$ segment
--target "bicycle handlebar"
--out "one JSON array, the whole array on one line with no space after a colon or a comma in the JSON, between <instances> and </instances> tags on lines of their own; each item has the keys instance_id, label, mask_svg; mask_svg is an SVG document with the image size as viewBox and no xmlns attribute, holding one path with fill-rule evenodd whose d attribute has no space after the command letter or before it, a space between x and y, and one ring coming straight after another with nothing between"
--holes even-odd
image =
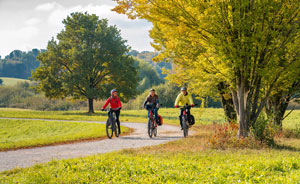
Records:
<instances>
[{"instance_id":1,"label":"bicycle handlebar","mask_svg":"<svg viewBox=\"0 0 300 184\"><path fill-rule=\"evenodd\" d=\"M110 108L108 109L102 109L102 111L110 111L112 110L117 111L115 110L120 110L122 108Z\"/></svg>"},{"instance_id":2,"label":"bicycle handlebar","mask_svg":"<svg viewBox=\"0 0 300 184\"><path fill-rule=\"evenodd\" d=\"M185 107L185 108L190 107L194 107L198 105L199 104L194 104L194 106L188 105L183 106L179 106L176 108L180 108Z\"/></svg>"}]
</instances>

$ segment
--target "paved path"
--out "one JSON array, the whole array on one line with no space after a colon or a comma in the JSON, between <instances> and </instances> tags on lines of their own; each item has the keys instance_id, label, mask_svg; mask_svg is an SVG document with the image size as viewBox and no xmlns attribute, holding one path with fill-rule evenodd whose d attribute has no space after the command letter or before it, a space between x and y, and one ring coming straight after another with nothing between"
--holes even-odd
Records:
<instances>
[{"instance_id":1,"label":"paved path","mask_svg":"<svg viewBox=\"0 0 300 184\"><path fill-rule=\"evenodd\" d=\"M95 141L61 145L41 147L28 149L24 149L12 151L0 152L0 172L5 170L9 170L18 167L28 167L38 163L43 163L51 161L53 159L64 159L84 156L115 151L127 148L136 148L141 147L161 144L170 141L182 138L183 136L181 131L179 127L170 125L164 125L158 128L158 136L154 138L150 139L147 134L147 128L146 124L140 123L121 123L121 125L129 127L134 129L134 132L130 135L117 138ZM56 120L46 120L49 121L56 121L79 122L92 122L90 121L78 121ZM16 118L6 118L9 119L18 119ZM104 123L102 122L96 122L99 123Z\"/></svg>"}]
</instances>

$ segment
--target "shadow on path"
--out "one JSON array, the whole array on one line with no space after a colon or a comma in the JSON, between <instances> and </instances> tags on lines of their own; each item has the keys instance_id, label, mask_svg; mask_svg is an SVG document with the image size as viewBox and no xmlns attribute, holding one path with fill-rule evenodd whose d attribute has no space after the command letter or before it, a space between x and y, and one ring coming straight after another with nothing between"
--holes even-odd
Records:
<instances>
[{"instance_id":1,"label":"shadow on path","mask_svg":"<svg viewBox=\"0 0 300 184\"><path fill-rule=\"evenodd\" d=\"M120 139L131 140L149 140L153 141L158 140L158 141L162 140L166 140L177 139L184 138L180 136L164 136L162 137L151 137L153 138L145 137L120 137Z\"/></svg>"}]
</instances>

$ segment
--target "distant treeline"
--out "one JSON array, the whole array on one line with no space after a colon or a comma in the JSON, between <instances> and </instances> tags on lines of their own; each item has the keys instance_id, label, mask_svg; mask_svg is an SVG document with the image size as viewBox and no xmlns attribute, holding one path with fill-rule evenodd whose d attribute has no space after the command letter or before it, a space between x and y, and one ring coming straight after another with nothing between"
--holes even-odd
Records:
<instances>
[{"instance_id":1,"label":"distant treeline","mask_svg":"<svg viewBox=\"0 0 300 184\"><path fill-rule=\"evenodd\" d=\"M134 57L136 61L136 67L138 67L139 75L140 81L139 79L138 92L141 93L147 89L160 84L164 83L165 76L162 72L162 68L170 69L172 68L171 63L159 62L161 63L156 63L152 61L153 57L157 56L157 52L151 52L147 51L139 52L135 50L131 50L128 54ZM13 51L3 59L0 59L0 77L7 77L16 78L27 79L31 77L33 71L39 66L40 62L36 58L39 53L46 51L44 50L32 49L32 51L25 52L18 50Z\"/></svg>"},{"instance_id":2,"label":"distant treeline","mask_svg":"<svg viewBox=\"0 0 300 184\"><path fill-rule=\"evenodd\" d=\"M3 59L0 59L0 77L7 77L16 78L27 79L32 76L31 75L32 71L33 71L39 66L40 62L36 60L36 56L40 53L38 52L43 52L43 50L33 49L32 50L32 51L27 52L23 52L19 50L15 50L13 51Z\"/></svg>"},{"instance_id":3,"label":"distant treeline","mask_svg":"<svg viewBox=\"0 0 300 184\"><path fill-rule=\"evenodd\" d=\"M163 74L162 71L163 68L168 69L172 69L172 64L169 62L153 62L152 59L159 54L156 52L145 51L139 52L135 50L131 50L128 54L137 58L145 61L153 66L154 66L160 77L161 78L165 78L166 76L166 74Z\"/></svg>"}]
</instances>

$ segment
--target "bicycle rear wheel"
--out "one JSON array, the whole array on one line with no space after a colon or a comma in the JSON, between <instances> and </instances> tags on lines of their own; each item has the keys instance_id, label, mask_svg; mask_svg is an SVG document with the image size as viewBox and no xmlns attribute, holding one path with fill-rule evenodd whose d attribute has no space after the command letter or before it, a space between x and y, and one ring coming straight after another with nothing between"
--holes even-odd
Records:
<instances>
[{"instance_id":1,"label":"bicycle rear wheel","mask_svg":"<svg viewBox=\"0 0 300 184\"><path fill-rule=\"evenodd\" d=\"M157 128L158 127L154 128L153 133L153 134L156 138L157 134Z\"/></svg>"},{"instance_id":2,"label":"bicycle rear wheel","mask_svg":"<svg viewBox=\"0 0 300 184\"><path fill-rule=\"evenodd\" d=\"M108 138L111 139L113 135L113 127L110 119L107 119L106 126L106 133Z\"/></svg>"},{"instance_id":3,"label":"bicycle rear wheel","mask_svg":"<svg viewBox=\"0 0 300 184\"><path fill-rule=\"evenodd\" d=\"M151 139L153 135L153 131L152 122L150 118L148 120L148 134Z\"/></svg>"}]
</instances>

